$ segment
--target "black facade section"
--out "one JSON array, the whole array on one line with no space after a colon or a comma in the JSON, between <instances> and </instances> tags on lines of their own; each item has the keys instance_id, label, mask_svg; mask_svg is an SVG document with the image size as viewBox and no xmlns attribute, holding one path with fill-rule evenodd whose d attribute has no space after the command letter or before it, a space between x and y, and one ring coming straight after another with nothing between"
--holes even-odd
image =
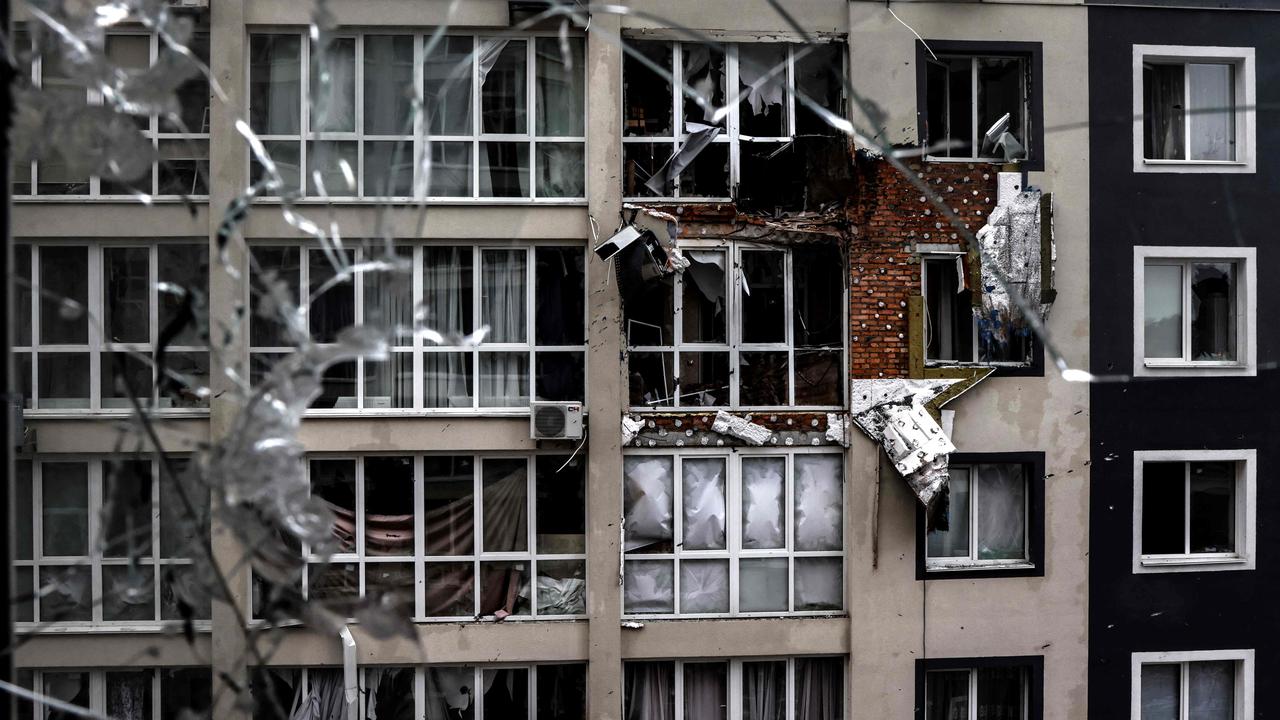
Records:
<instances>
[{"instance_id":1,"label":"black facade section","mask_svg":"<svg viewBox=\"0 0 1280 720\"><path fill-rule=\"evenodd\" d=\"M1090 339L1092 373L1105 376L1128 375L1133 371L1135 334L1134 303L1134 246L1255 247L1257 254L1257 377L1166 377L1091 385L1091 450L1089 622L1089 717L1115 719L1130 718L1133 652L1256 649L1254 717L1280 716L1280 684L1268 681L1280 674L1280 622L1274 599L1280 588L1280 525L1280 498L1275 469L1280 463L1280 373L1274 368L1280 354L1280 286L1270 280L1280 268L1280 243L1274 217L1280 178L1280 56L1274 51L1280 34L1280 13L1093 6L1089 8L1090 236ZM1256 173L1135 173L1133 169L1133 45L1252 47L1256 53ZM1243 449L1257 449L1256 569L1136 574L1133 569L1133 452L1143 450Z\"/></svg>"},{"instance_id":2,"label":"black facade section","mask_svg":"<svg viewBox=\"0 0 1280 720\"><path fill-rule=\"evenodd\" d=\"M957 570L927 570L926 565L926 514L923 506L917 503L916 522L916 580L966 579L1012 577L1043 577L1045 573L1044 538L1045 514L1045 457L1043 452L1008 452L1004 453L952 453L949 459L950 464L1006 463L1022 465L1026 484L1026 501L1027 523L1025 540L1031 567Z\"/></svg>"}]
</instances>

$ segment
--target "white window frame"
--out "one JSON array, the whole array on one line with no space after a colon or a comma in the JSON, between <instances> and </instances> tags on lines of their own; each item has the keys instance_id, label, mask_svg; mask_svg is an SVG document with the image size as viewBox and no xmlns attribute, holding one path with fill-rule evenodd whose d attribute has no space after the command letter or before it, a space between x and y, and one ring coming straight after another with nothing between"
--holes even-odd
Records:
<instances>
[{"instance_id":1,"label":"white window frame","mask_svg":"<svg viewBox=\"0 0 1280 720\"><path fill-rule=\"evenodd\" d=\"M567 665L581 665L585 669L585 661L521 663L437 663L426 665L361 665L358 670L358 681L359 695L354 705L348 707L348 718L367 720L368 698L366 694L368 671L378 669L408 669L414 672L414 718L425 718L426 706L426 684L427 672L434 668L446 669L458 668L471 670L473 679L469 686L472 690L474 720L499 720L495 718L485 718L484 711L483 673L487 670L520 669L528 670L527 697L530 720L536 716L538 683L537 674L540 667ZM270 666L270 670L298 672L298 688L304 697L309 693L310 670L343 672L342 667L318 667Z\"/></svg>"},{"instance_id":2,"label":"white window frame","mask_svg":"<svg viewBox=\"0 0 1280 720\"><path fill-rule=\"evenodd\" d=\"M974 667L959 667L957 668L946 668L926 669L924 673L925 691L926 699L928 695L928 683L930 674L940 673L963 672L968 672L967 711L967 718L979 718L978 709L978 672L980 668ZM1032 668L1022 665L1013 664L1007 667L1016 668L1021 672L1021 720L1032 720L1030 714L1030 692L1032 679ZM922 708L921 715L928 720L927 711Z\"/></svg>"},{"instance_id":3,"label":"white window frame","mask_svg":"<svg viewBox=\"0 0 1280 720\"><path fill-rule=\"evenodd\" d=\"M712 143L729 145L729 169L727 181L729 196L682 195L676 179L671 196L626 196L623 201L648 203L680 200L702 202L732 202L741 178L741 142L788 143L796 138L796 108L803 103L797 100L795 90L796 50L805 46L796 42L780 41L787 49L787 65L784 72L777 74L785 82L783 96L785 134L778 136L759 136L745 135L740 132L739 103L737 99L740 90L738 56L738 48L745 43L725 42L725 127ZM664 42L672 47L672 76L671 89L672 115L672 135L628 135L625 126L619 130L623 144L669 146L672 155L689 139L684 112L685 83L684 78L683 47L687 44L701 44L677 40L627 36L623 40ZM667 82L647 67L644 80L648 82ZM842 77L846 76L847 53L842 53L840 72ZM626 118L625 98L620 97L619 104L622 121ZM692 122L705 122L699 119Z\"/></svg>"},{"instance_id":4,"label":"white window frame","mask_svg":"<svg viewBox=\"0 0 1280 720\"><path fill-rule=\"evenodd\" d=\"M983 59L1011 59L1019 61L1022 65L1021 86L1023 121L1020 131L1023 144L1023 155L1015 161L1025 163L1029 161L1031 154L1031 96L1028 81L1033 59L1027 54L991 52L989 53L943 53L939 60L954 60L966 58L970 60L970 117L971 129L970 148L977 151L969 155L963 156L938 155L930 152L925 158L931 162L1006 162L1005 157L983 156L979 154L987 128L979 127L979 105L978 62ZM947 110L949 118L951 85L948 74L947 95ZM932 62L926 58L926 63Z\"/></svg>"},{"instance_id":5,"label":"white window frame","mask_svg":"<svg viewBox=\"0 0 1280 720\"><path fill-rule=\"evenodd\" d=\"M1030 470L1027 463L1011 462L965 462L952 464L951 468L962 467L970 472L970 487L968 501L969 553L968 557L933 557L928 555L928 529L925 528L922 540L925 554L926 571L990 570L1030 569L1036 567L1031 558L1031 519L1032 503ZM991 464L1017 465L1022 469L1024 499L1023 557L1011 559L978 559L977 504L980 499L978 466Z\"/></svg>"},{"instance_id":6,"label":"white window frame","mask_svg":"<svg viewBox=\"0 0 1280 720\"><path fill-rule=\"evenodd\" d=\"M15 242L30 247L31 308L30 325L31 344L15 346L14 353L29 358L30 408L24 408L24 415L30 417L83 417L87 415L127 415L133 413L132 407L103 407L103 386L112 379L102 377L102 362L108 352L130 352L151 358L159 343L160 332L158 276L159 270L159 248L163 245L182 245L207 247L207 240L201 239L122 241L85 238L49 240L24 239ZM87 302L83 312L87 318L87 340L81 344L45 344L40 341L40 314L48 308L42 307L49 299L40 297L40 249L50 247L87 247ZM106 300L104 249L143 248L149 250L149 338L145 343L116 343L108 341L102 323ZM39 356L41 352L83 354L89 359L88 407L60 406L41 408L39 398ZM152 364L151 397L138 399L141 405L166 416L208 416L209 407L162 407ZM212 362L207 346L173 344L166 347L166 352L187 354L204 353Z\"/></svg>"},{"instance_id":7,"label":"white window frame","mask_svg":"<svg viewBox=\"0 0 1280 720\"><path fill-rule=\"evenodd\" d=\"M742 674L744 663L768 662L786 662L785 679L786 693L783 717L791 720L796 717L798 680L797 660L844 659L844 656L822 655L806 656L754 656L747 658L686 658L680 659L658 658L647 659L627 658L623 663L640 662L672 662L674 676L672 685L674 714L671 720L700 720L695 717L686 717L684 709L684 665L689 664L693 665L715 663L727 664L726 685L726 716L728 720L742 720L745 714L742 706L744 681ZM849 708L849 684L847 676L848 663L844 662L846 672L842 674L842 711L840 716L844 717ZM628 689L624 686L620 702L625 703ZM626 674L624 666L624 683Z\"/></svg>"},{"instance_id":8,"label":"white window frame","mask_svg":"<svg viewBox=\"0 0 1280 720\"><path fill-rule=\"evenodd\" d=\"M673 457L673 498L672 535L673 553L622 553L624 579L626 563L653 561L670 562L673 570L673 613L630 613L625 610L625 598L621 598L623 617L638 620L670 618L772 617L787 616L836 616L846 614L849 601L846 585L848 569L844 554L849 542L844 524L848 517L848 501L847 464L842 453L832 453L829 449L807 448L787 448L737 449L728 453L724 448L669 448L661 450L627 450L626 456ZM816 454L837 457L841 460L842 512L841 522L842 550L796 550L795 542L796 487L794 465L795 457L802 454ZM682 462L686 459L721 458L725 461L726 547L722 550L683 550L683 519ZM784 547L775 549L745 549L741 547L742 503L742 478L741 463L743 459L772 458L785 460L784 516L785 526ZM771 558L788 559L788 609L780 611L745 612L739 610L739 561ZM729 565L729 611L725 613L681 613L681 560L723 560ZM830 610L795 610L795 560L808 558L836 558L841 560L842 609Z\"/></svg>"},{"instance_id":9,"label":"white window frame","mask_svg":"<svg viewBox=\"0 0 1280 720\"><path fill-rule=\"evenodd\" d=\"M205 670L209 672L211 701L213 697L213 670L208 666L131 667L123 665L107 669L101 669L78 667L66 667L34 669L30 670L34 689L42 695L48 695L44 685L46 675L77 674L88 674L90 703L87 709L95 713L97 717L106 717L107 709L107 675L117 673L150 672L152 713L150 720L169 720L162 716L162 673L166 671L197 670ZM47 713L54 712L56 708L48 707L38 701L32 701L30 718L48 718ZM17 699L19 703L27 703L27 699Z\"/></svg>"},{"instance_id":10,"label":"white window frame","mask_svg":"<svg viewBox=\"0 0 1280 720\"><path fill-rule=\"evenodd\" d=\"M366 592L366 566L373 564L412 565L415 579L412 623L423 623L469 621L484 618L491 622L493 615L480 616L482 564L489 562L520 562L528 565L530 592L528 615L508 615L504 621L582 620L586 613L571 615L538 614L536 584L539 562L575 561L584 564L584 583L589 581L585 574L586 553L555 553L537 552L537 457L545 455L563 457L567 453L542 451L533 453L505 452L471 453L414 453L312 454L307 456L306 473L310 487L311 461L348 461L354 463L356 548L354 552L320 555L303 545L302 597L307 598L310 564L327 561L332 565L357 565L360 597ZM365 552L365 459L378 457L409 458L413 459L414 535L414 552L406 555L370 555ZM466 456L473 460L472 510L473 518L472 553L466 555L427 555L425 544L425 520L423 510L425 499L425 458L442 456ZM514 460L527 462L526 550L514 552L484 552L483 465L486 460ZM473 613L456 616L426 616L425 589L427 580L426 565L463 564L472 564Z\"/></svg>"},{"instance_id":11,"label":"white window frame","mask_svg":"<svg viewBox=\"0 0 1280 720\"><path fill-rule=\"evenodd\" d=\"M1177 376L1257 376L1257 252L1255 247L1219 247L1135 246L1133 251L1134 273L1134 341L1133 374L1140 377ZM1236 279L1237 359L1230 361L1200 361L1181 359L1148 359L1145 354L1145 269L1148 263L1155 264L1165 259L1174 264L1187 264L1195 262L1236 264ZM1184 271L1184 294L1183 327L1184 359L1190 338L1189 281Z\"/></svg>"},{"instance_id":12,"label":"white window frame","mask_svg":"<svg viewBox=\"0 0 1280 720\"><path fill-rule=\"evenodd\" d=\"M497 343L484 340L474 345L434 345L425 340L420 332L409 338L397 338L387 351L392 355L411 354L414 383L412 408L366 407L366 367L371 361L361 358L355 359L356 367L354 407L314 408L306 410L308 415L342 417L381 415L486 415L528 416L529 406L490 406L481 404L480 381L481 355L488 353L527 353L528 364L526 380L531 403L537 396L537 361L539 353L577 352L582 354L584 375L583 406L587 401L586 364L588 316L590 309L584 296L583 308L584 345L545 345L536 343L537 287L536 251L540 248L571 249L585 251L581 245L569 242L527 241L503 244L496 242L459 241L439 243L433 242L397 243L396 251L412 262L413 308L421 307L425 291L423 249L429 247L467 247L472 249L472 318L477 330L482 323L482 258L485 250L524 251L526 255L526 330L524 343ZM472 403L470 407L424 407L424 355L431 353L465 354L470 356ZM280 241L254 241L250 248L296 248L299 252L299 275L288 280L296 282L301 309L305 308L310 286L308 253L327 254L315 243ZM365 286L362 270L352 275L354 303L354 327L365 322ZM251 345L250 355L278 356L293 353L298 348L288 345L265 346ZM243 302L250 308L252 294L261 287L255 280L246 284ZM353 248L355 265L370 260L366 248ZM261 318L251 317L248 322L262 322Z\"/></svg>"},{"instance_id":13,"label":"white window frame","mask_svg":"<svg viewBox=\"0 0 1280 720\"><path fill-rule=\"evenodd\" d=\"M31 467L32 559L13 559L14 568L30 568L34 586L22 588L23 578L15 577L15 597L32 597L32 622L14 622L17 633L82 632L90 631L151 632L183 626L182 619L163 620L163 570L169 566L192 566L198 561L190 558L169 558L162 555L160 547L160 489L162 460L151 458L151 530L149 555L137 557L105 557L99 544L104 528L103 510L108 490L108 466L113 460L134 461L139 458L72 455L43 455L36 457L21 457L18 462L29 462ZM43 556L43 494L42 469L44 463L73 463L87 466L87 554L78 556ZM60 621L42 620L38 595L40 570L57 569L77 566L90 570L90 590L91 620ZM150 568L152 573L153 611L152 620L103 620L104 566L126 567L132 561L142 568ZM211 620L192 620L193 627L200 632L211 631Z\"/></svg>"},{"instance_id":14,"label":"white window frame","mask_svg":"<svg viewBox=\"0 0 1280 720\"><path fill-rule=\"evenodd\" d=\"M14 194L14 200L47 202L97 200L134 200L138 197L133 194L106 194L101 191L102 182L99 176L93 175L88 178L89 190L88 194L39 194L38 161L32 160L30 164L30 180L31 192L27 194ZM203 171L197 166L197 173L203 172L206 177L206 185L210 182L208 164L210 132L208 127L212 102L205 112L204 127L192 129L187 133L162 131L158 115L153 114L147 117L148 124L141 131L159 153L159 142L169 142L202 143L206 152ZM181 195L159 195L159 172L164 160L157 158L151 165L150 187L137 189L148 197L148 201L207 201L208 193ZM157 35L136 28L110 31L106 36L147 36L150 42L150 63L154 65L165 46ZM31 75L29 79L34 88L42 87L42 57L33 53L31 60ZM103 104L101 93L85 89L90 106L99 106ZM195 32L210 36L208 28L200 28Z\"/></svg>"},{"instance_id":15,"label":"white window frame","mask_svg":"<svg viewBox=\"0 0 1280 720\"><path fill-rule=\"evenodd\" d=\"M632 406L633 411L664 410L679 408L739 408L793 410L830 410L842 407L848 392L847 383L841 395L842 403L828 406L815 406L786 404L774 406L748 406L740 404L740 355L744 352L788 352L788 394L793 403L795 398L796 355L798 351L810 350L840 352L842 368L847 367L848 339L848 287L838 302L840 307L842 335L840 347L818 348L797 348L794 311L796 289L794 282L794 256L790 247L755 243L747 241L714 240L710 241L681 241L681 250L716 250L725 252L726 273L725 302L726 343L688 342L683 341L683 273L675 273L672 277L674 338L671 343L660 345L635 345L630 342L629 319L624 317L624 342L629 356L634 353L660 354L670 358L674 377L680 376L680 353L724 352L728 354L729 374L729 403L712 406L680 403L684 396L691 395L678 386L673 387L673 403ZM745 281L742 266L743 251L768 251L784 253L784 305L785 341L770 343L747 343L742 340L744 318L741 298Z\"/></svg>"},{"instance_id":16,"label":"white window frame","mask_svg":"<svg viewBox=\"0 0 1280 720\"><path fill-rule=\"evenodd\" d=\"M1157 450L1135 451L1133 459L1133 483L1132 566L1134 574L1153 573L1252 570L1256 568L1257 452L1254 448L1234 450ZM1236 467L1236 481L1233 495L1235 505L1233 521L1236 553L1187 553L1172 555L1143 555L1142 550L1142 513L1144 494L1144 464L1150 462L1233 462ZM1189 539L1189 529L1184 518L1184 543ZM1189 505L1184 514L1189 519Z\"/></svg>"},{"instance_id":17,"label":"white window frame","mask_svg":"<svg viewBox=\"0 0 1280 720\"><path fill-rule=\"evenodd\" d=\"M427 134L422 111L414 113L412 135L364 134L364 36L411 35L397 31L341 32L332 37L339 39L354 39L355 76L355 131L312 131L309 104L312 44L306 30L265 28L252 31L245 50L244 84L249 88L252 69L250 58L252 37L260 36L295 36L300 42L300 125L298 134L258 134L263 143L294 142L299 144L299 196L295 201L323 203L376 203L388 200L423 201L445 204L508 204L585 205L587 144L585 132L587 119L586 86L584 77L584 134L580 136L538 136L536 126L537 88L536 41L540 38L560 38L557 32L522 33L512 36L487 34L449 33L445 36L472 37L471 68L471 133L460 135ZM435 142L470 143L471 194L467 196L385 197L364 188L365 142L379 140L401 142L400 154L414 166L412 185L415 192L424 185L419 176L423 165L421 161L430 144ZM495 134L481 132L481 96L478 69L479 50L485 42L499 39L519 40L526 42L526 132L518 134ZM528 194L523 197L480 196L479 152L485 142L523 142L528 149ZM336 194L327 187L328 197L307 195L308 169L307 159L308 145L317 141L342 141L354 143L358 154L354 171L357 187L355 194ZM584 154L584 196L576 198L542 197L537 195L537 147L539 143L582 144ZM425 50L435 33L413 33L414 89L423 89ZM276 195L263 198L260 202L282 202ZM246 146L245 152L251 168L253 155ZM582 35L572 34L573 38L584 39Z\"/></svg>"},{"instance_id":18,"label":"white window frame","mask_svg":"<svg viewBox=\"0 0 1280 720\"><path fill-rule=\"evenodd\" d=\"M1132 66L1133 168L1135 173L1256 173L1256 94L1255 47L1241 47L1165 45L1134 44L1132 50ZM1148 159L1144 157L1144 121L1145 117L1143 75L1143 65L1148 62L1179 64L1204 63L1223 63L1235 66L1235 94L1236 160L1229 161L1211 160L1178 160Z\"/></svg>"},{"instance_id":19,"label":"white window frame","mask_svg":"<svg viewBox=\"0 0 1280 720\"><path fill-rule=\"evenodd\" d=\"M1251 720L1254 716L1254 696L1255 680L1254 675L1255 649L1236 649L1230 650L1175 651L1163 652L1135 652L1131 654L1131 720L1141 720L1141 675L1143 666L1150 664L1180 664L1180 719L1188 720L1187 688L1188 684L1188 664L1194 662L1219 661L1232 661L1236 662L1235 683L1235 708L1234 719L1239 720Z\"/></svg>"}]
</instances>

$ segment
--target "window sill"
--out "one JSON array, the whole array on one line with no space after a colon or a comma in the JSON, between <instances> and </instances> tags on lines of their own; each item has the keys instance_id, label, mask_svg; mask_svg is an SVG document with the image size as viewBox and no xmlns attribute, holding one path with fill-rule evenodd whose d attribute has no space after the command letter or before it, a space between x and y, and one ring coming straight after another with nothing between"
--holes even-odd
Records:
<instances>
[{"instance_id":1,"label":"window sill","mask_svg":"<svg viewBox=\"0 0 1280 720\"><path fill-rule=\"evenodd\" d=\"M152 634L162 633L170 634L175 630L183 627L183 621L143 621L125 622L103 621L98 622L86 621L53 623L33 622L15 622L14 627L15 634L22 635L107 634L118 634L122 633L135 634L143 633ZM208 620L197 620L192 622L192 626L197 633L208 633L212 631L212 622Z\"/></svg>"},{"instance_id":2,"label":"window sill","mask_svg":"<svg viewBox=\"0 0 1280 720\"><path fill-rule=\"evenodd\" d=\"M1142 376L1256 376L1256 367L1249 363L1229 361L1208 361L1194 362L1155 360L1148 359L1135 369L1135 375Z\"/></svg>"},{"instance_id":3,"label":"window sill","mask_svg":"<svg viewBox=\"0 0 1280 720\"><path fill-rule=\"evenodd\" d=\"M758 612L686 614L623 614L620 619L625 622L645 623L651 621L687 621L710 620L763 619L777 619L781 620L819 618L838 618L849 617L845 610L828 610L824 611Z\"/></svg>"},{"instance_id":4,"label":"window sill","mask_svg":"<svg viewBox=\"0 0 1280 720\"><path fill-rule=\"evenodd\" d=\"M410 197L391 198L373 197L341 197L319 198L306 197L288 200L288 204L298 206L323 206L378 207L386 205L418 206L424 204L435 206L475 206L498 205L525 206L567 206L578 207L587 205L586 198L473 198L443 197L418 199ZM277 196L256 198L254 204L273 206L286 204L285 200Z\"/></svg>"},{"instance_id":5,"label":"window sill","mask_svg":"<svg viewBox=\"0 0 1280 720\"><path fill-rule=\"evenodd\" d=\"M175 196L151 196L149 202L144 202L135 196L48 195L14 195L11 200L16 204L32 204L53 203L57 204L74 203L90 203L94 204L117 203L137 204L146 206L153 205L180 205L188 202L200 204L208 203L209 195Z\"/></svg>"},{"instance_id":6,"label":"window sill","mask_svg":"<svg viewBox=\"0 0 1280 720\"><path fill-rule=\"evenodd\" d=\"M655 197L651 196L643 197L630 196L623 198L623 202L629 204L654 204L671 205L718 204L734 203L734 199L730 197Z\"/></svg>"},{"instance_id":7,"label":"window sill","mask_svg":"<svg viewBox=\"0 0 1280 720\"><path fill-rule=\"evenodd\" d=\"M1244 570L1254 570L1254 564L1251 558L1238 555L1227 556L1219 555L1202 557L1188 555L1186 556L1140 556L1134 568L1134 573L1190 572Z\"/></svg>"},{"instance_id":8,"label":"window sill","mask_svg":"<svg viewBox=\"0 0 1280 720\"><path fill-rule=\"evenodd\" d=\"M62 409L24 409L23 418L31 420L68 420L101 419L115 419L132 417L135 412L131 409L100 409L94 410L84 409L80 410ZM171 410L165 409L152 411L149 416L161 419L208 418L210 413L208 408Z\"/></svg>"},{"instance_id":9,"label":"window sill","mask_svg":"<svg viewBox=\"0 0 1280 720\"><path fill-rule=\"evenodd\" d=\"M927 162L950 163L964 163L1002 165L1013 163L1021 164L1027 162L1027 158L1016 158L1009 160L1003 158L987 157L973 157L969 158L945 157L926 155L924 159Z\"/></svg>"},{"instance_id":10,"label":"window sill","mask_svg":"<svg viewBox=\"0 0 1280 720\"><path fill-rule=\"evenodd\" d=\"M499 621L492 616L474 617L470 616L450 617L410 618L409 622L416 626L434 626L450 624L459 625L484 625L537 622L551 622L560 624L576 622L584 622L589 618L584 614L578 615L546 615L537 617L526 615L510 615ZM311 626L301 620L284 620L273 622L259 618L252 618L245 624L248 629L306 629ZM354 626L360 626L359 621L349 617L345 623Z\"/></svg>"},{"instance_id":11,"label":"window sill","mask_svg":"<svg viewBox=\"0 0 1280 720\"><path fill-rule=\"evenodd\" d=\"M1255 162L1251 159L1243 161L1173 160L1144 159L1135 160L1134 173L1256 173Z\"/></svg>"},{"instance_id":12,"label":"window sill","mask_svg":"<svg viewBox=\"0 0 1280 720\"><path fill-rule=\"evenodd\" d=\"M988 561L986 562L975 562L960 564L936 564L930 563L926 564L926 571L930 573L964 572L973 571L985 571L998 572L1008 570L1026 570L1035 568L1035 564L1027 561Z\"/></svg>"}]
</instances>

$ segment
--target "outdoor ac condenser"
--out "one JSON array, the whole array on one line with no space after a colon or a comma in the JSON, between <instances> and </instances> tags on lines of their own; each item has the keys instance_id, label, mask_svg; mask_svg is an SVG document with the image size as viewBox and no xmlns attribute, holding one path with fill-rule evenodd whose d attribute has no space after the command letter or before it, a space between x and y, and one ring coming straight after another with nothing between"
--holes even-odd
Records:
<instances>
[{"instance_id":1,"label":"outdoor ac condenser","mask_svg":"<svg viewBox=\"0 0 1280 720\"><path fill-rule=\"evenodd\" d=\"M571 402L535 402L531 402L531 438L537 440L568 439L581 439L583 435L582 408L581 403Z\"/></svg>"}]
</instances>

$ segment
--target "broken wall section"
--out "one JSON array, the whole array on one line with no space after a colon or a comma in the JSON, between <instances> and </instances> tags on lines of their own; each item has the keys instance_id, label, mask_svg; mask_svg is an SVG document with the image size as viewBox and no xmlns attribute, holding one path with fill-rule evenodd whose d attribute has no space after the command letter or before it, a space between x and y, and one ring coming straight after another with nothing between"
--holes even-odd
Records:
<instances>
[{"instance_id":1,"label":"broken wall section","mask_svg":"<svg viewBox=\"0 0 1280 720\"><path fill-rule=\"evenodd\" d=\"M876 157L859 153L855 228L849 254L850 287L849 304L850 329L849 354L851 379L912 378L910 312L911 298L922 294L920 254L933 251L964 252L968 250L959 234L912 182L889 163ZM969 231L975 232L987 222L986 214L996 201L997 175L994 166L978 163L913 163L908 167L928 183L930 188L954 210Z\"/></svg>"}]
</instances>

